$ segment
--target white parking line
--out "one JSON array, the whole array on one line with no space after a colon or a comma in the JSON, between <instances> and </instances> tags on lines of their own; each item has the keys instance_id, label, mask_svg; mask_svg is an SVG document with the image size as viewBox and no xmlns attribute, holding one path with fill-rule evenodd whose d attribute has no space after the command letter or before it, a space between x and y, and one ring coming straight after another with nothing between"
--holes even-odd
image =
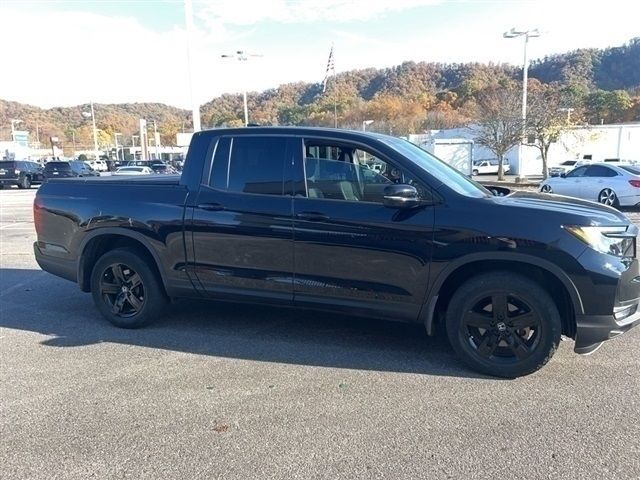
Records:
<instances>
[{"instance_id":1,"label":"white parking line","mask_svg":"<svg viewBox=\"0 0 640 480\"><path fill-rule=\"evenodd\" d=\"M5 225L0 226L0 230L8 229L11 228L20 227L24 228L26 226L30 226L33 224L29 222L14 222L16 223L12 223Z\"/></svg>"}]
</instances>

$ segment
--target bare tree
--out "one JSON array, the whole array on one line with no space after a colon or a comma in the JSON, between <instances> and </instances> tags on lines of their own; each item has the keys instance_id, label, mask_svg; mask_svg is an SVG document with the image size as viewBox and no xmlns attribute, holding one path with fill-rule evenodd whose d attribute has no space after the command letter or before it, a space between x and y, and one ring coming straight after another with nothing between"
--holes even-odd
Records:
<instances>
[{"instance_id":1,"label":"bare tree","mask_svg":"<svg viewBox=\"0 0 640 480\"><path fill-rule=\"evenodd\" d=\"M504 180L503 160L507 152L521 142L522 135L521 102L518 90L513 85L488 87L479 95L476 110L476 123L473 128L475 135L475 141L479 144L485 146L497 156L499 164L498 169L498 180Z\"/></svg>"},{"instance_id":2,"label":"bare tree","mask_svg":"<svg viewBox=\"0 0 640 480\"><path fill-rule=\"evenodd\" d=\"M566 131L571 124L571 114L574 109L565 108L566 103L561 91L557 87L550 85L538 84L531 90L527 121L527 130L528 136L534 139L535 147L539 149L542 160L542 173L545 180L548 175L548 153L552 143L557 142L562 132ZM578 116L574 114L574 119Z\"/></svg>"}]
</instances>

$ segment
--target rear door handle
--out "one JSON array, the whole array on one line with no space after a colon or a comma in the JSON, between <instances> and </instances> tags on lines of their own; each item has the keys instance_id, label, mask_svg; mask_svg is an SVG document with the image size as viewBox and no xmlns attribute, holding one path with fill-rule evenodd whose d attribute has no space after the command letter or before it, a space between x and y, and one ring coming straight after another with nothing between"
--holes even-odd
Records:
<instances>
[{"instance_id":1,"label":"rear door handle","mask_svg":"<svg viewBox=\"0 0 640 480\"><path fill-rule=\"evenodd\" d=\"M327 215L317 212L300 212L295 215L296 219L308 221L320 222L329 220L329 217Z\"/></svg>"},{"instance_id":2,"label":"rear door handle","mask_svg":"<svg viewBox=\"0 0 640 480\"><path fill-rule=\"evenodd\" d=\"M220 211L224 209L224 208L221 204L217 203L202 203L197 205L197 208L208 211Z\"/></svg>"}]
</instances>

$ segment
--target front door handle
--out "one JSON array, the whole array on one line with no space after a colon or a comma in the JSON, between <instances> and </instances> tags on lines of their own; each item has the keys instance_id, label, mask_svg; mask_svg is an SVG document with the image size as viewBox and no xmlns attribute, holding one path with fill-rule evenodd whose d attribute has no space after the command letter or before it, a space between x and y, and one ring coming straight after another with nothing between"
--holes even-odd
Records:
<instances>
[{"instance_id":1,"label":"front door handle","mask_svg":"<svg viewBox=\"0 0 640 480\"><path fill-rule=\"evenodd\" d=\"M217 203L202 203L197 205L197 208L208 211L220 211L224 209L224 208L221 204Z\"/></svg>"},{"instance_id":2,"label":"front door handle","mask_svg":"<svg viewBox=\"0 0 640 480\"><path fill-rule=\"evenodd\" d=\"M295 215L296 219L308 221L320 222L329 220L329 217L327 215L317 212L300 212Z\"/></svg>"}]
</instances>

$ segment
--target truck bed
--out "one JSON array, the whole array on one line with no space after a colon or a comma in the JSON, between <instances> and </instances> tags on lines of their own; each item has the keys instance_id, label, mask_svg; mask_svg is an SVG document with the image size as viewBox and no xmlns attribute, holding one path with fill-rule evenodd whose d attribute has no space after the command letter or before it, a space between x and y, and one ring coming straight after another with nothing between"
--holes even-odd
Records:
<instances>
[{"instance_id":1,"label":"truck bed","mask_svg":"<svg viewBox=\"0 0 640 480\"><path fill-rule=\"evenodd\" d=\"M78 183L94 185L106 184L111 185L117 185L121 184L132 185L143 185L147 186L158 185L178 185L180 181L181 175L141 175L137 176L107 176L93 177L71 178L55 178L47 179L45 183Z\"/></svg>"}]
</instances>

